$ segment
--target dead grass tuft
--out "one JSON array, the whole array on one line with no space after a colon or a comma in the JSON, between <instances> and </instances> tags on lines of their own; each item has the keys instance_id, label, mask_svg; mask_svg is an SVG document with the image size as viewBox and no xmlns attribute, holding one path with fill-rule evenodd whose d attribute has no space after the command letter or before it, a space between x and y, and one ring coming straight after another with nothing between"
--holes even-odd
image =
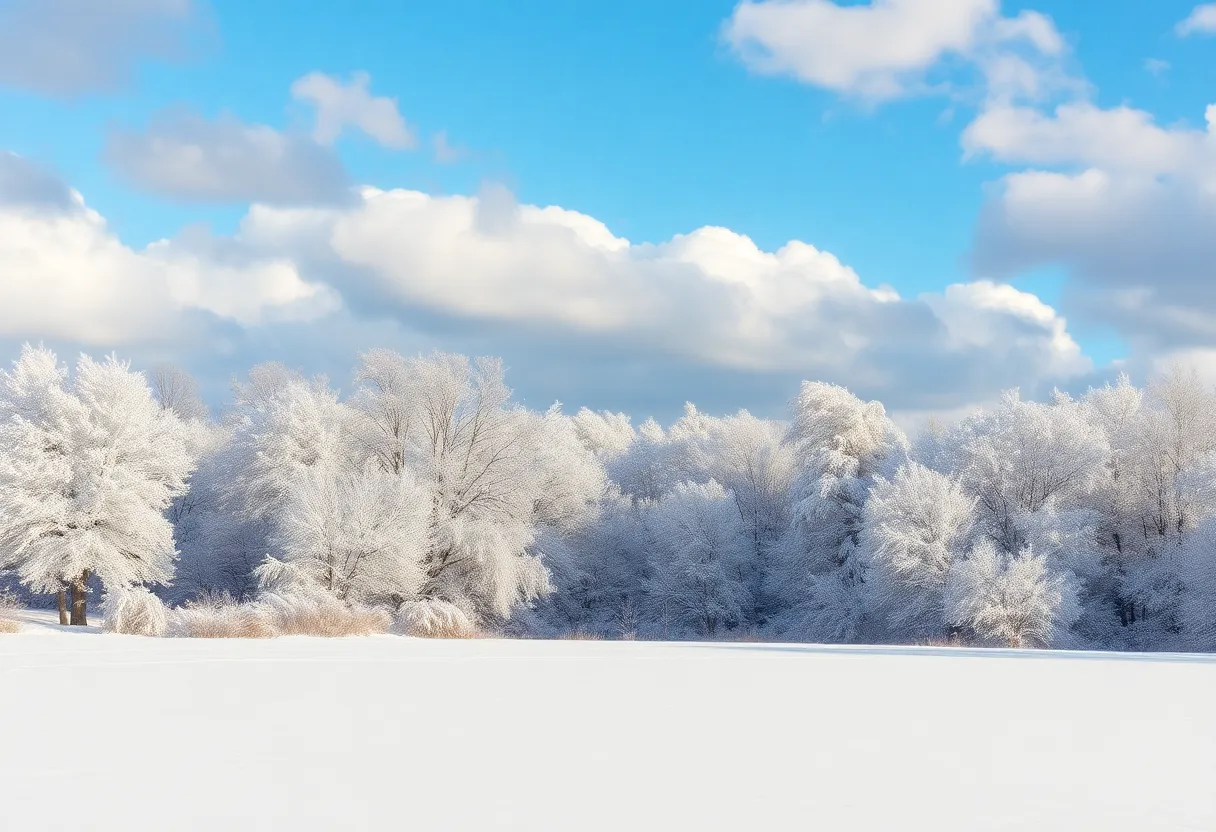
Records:
<instances>
[{"instance_id":1,"label":"dead grass tuft","mask_svg":"<svg viewBox=\"0 0 1216 832\"><path fill-rule=\"evenodd\" d=\"M392 621L388 612L381 609L346 604L331 596L316 594L301 595L273 594L256 601L240 604L227 599L220 599L188 605L173 611L170 618L169 634L177 637L200 638L269 638L292 635L323 637L342 637L387 633Z\"/></svg>"},{"instance_id":2,"label":"dead grass tuft","mask_svg":"<svg viewBox=\"0 0 1216 832\"><path fill-rule=\"evenodd\" d=\"M0 616L0 634L10 634L20 632L21 628L20 622L14 619Z\"/></svg>"},{"instance_id":3,"label":"dead grass tuft","mask_svg":"<svg viewBox=\"0 0 1216 832\"><path fill-rule=\"evenodd\" d=\"M403 634L416 637L446 639L468 639L484 637L476 625L472 616L456 604L436 599L423 599L403 603L398 610L394 629Z\"/></svg>"}]
</instances>

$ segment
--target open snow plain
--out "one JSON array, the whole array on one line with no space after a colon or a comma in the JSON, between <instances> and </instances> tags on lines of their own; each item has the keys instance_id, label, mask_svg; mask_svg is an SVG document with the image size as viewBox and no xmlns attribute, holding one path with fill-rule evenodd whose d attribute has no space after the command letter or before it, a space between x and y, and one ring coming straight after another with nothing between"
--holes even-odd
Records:
<instances>
[{"instance_id":1,"label":"open snow plain","mask_svg":"<svg viewBox=\"0 0 1216 832\"><path fill-rule=\"evenodd\" d=\"M7 830L547 830L1102 830L1216 830L1216 656L739 644L484 640L438 641L385 636L346 639L180 640L64 632L41 613L26 613L24 633L0 636L0 707L5 723L0 751L0 828Z\"/></svg>"}]
</instances>

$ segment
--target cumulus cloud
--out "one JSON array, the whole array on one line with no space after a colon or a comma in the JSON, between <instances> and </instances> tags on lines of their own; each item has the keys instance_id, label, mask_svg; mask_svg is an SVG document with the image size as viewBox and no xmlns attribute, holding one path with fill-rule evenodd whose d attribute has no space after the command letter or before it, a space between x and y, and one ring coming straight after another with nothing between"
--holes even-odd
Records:
<instances>
[{"instance_id":1,"label":"cumulus cloud","mask_svg":"<svg viewBox=\"0 0 1216 832\"><path fill-rule=\"evenodd\" d=\"M21 186L0 191L0 338L61 339L93 347L176 350L196 362L213 352L228 374L245 362L273 356L320 367L347 366L375 333L406 349L430 346L507 356L517 369L512 376L539 407L559 396L574 405L635 406L640 413L671 412L688 396L723 410L745 406L776 413L802 377L836 381L897 407L949 408L988 398L1006 386L1043 389L1091 369L1059 316L1031 295L994 283L957 284L940 293L905 299L889 288L868 286L837 257L801 241L767 252L747 237L725 228L704 227L656 244L627 241L587 214L558 207L520 204L502 187L488 187L476 196L433 196L413 191L364 188L352 204L330 207L253 205L231 237L192 228L139 250L124 245L76 193L68 205L29 196L58 190L21 185L42 174L16 173L0 180Z\"/></svg>"},{"instance_id":2,"label":"cumulus cloud","mask_svg":"<svg viewBox=\"0 0 1216 832\"><path fill-rule=\"evenodd\" d=\"M1053 60L1064 52L1064 42L1048 17L1027 10L1014 17L1002 17L998 0L873 0L867 4L843 5L827 0L747 0L739 4L723 27L723 37L743 63L757 73L793 76L803 82L871 101L882 101L928 90L930 71L961 63L977 66L985 77L989 97L1043 96L1050 87L1070 82Z\"/></svg>"},{"instance_id":3,"label":"cumulus cloud","mask_svg":"<svg viewBox=\"0 0 1216 832\"><path fill-rule=\"evenodd\" d=\"M965 130L961 141L967 155L986 154L1000 161L1015 164L1094 167L1129 174L1157 175L1211 170L1216 159L1216 147L1210 131L1211 122L1216 116L1216 107L1209 108L1206 117L1210 129L1202 130L1180 126L1165 128L1156 124L1151 113L1125 106L1103 109L1087 101L1062 104L1051 115L1029 107L997 106L985 110Z\"/></svg>"},{"instance_id":4,"label":"cumulus cloud","mask_svg":"<svg viewBox=\"0 0 1216 832\"><path fill-rule=\"evenodd\" d=\"M362 132L384 147L401 150L414 148L417 144L417 138L400 113L395 99L372 96L369 91L370 77L366 72L355 72L348 83L319 72L313 72L298 79L291 85L291 95L297 100L311 104L316 109L316 121L313 135L318 144L329 145L336 141L346 128L351 127Z\"/></svg>"},{"instance_id":5,"label":"cumulus cloud","mask_svg":"<svg viewBox=\"0 0 1216 832\"><path fill-rule=\"evenodd\" d=\"M308 136L281 132L265 125L249 125L228 114L212 121L189 111L180 110L157 115L144 133L121 129L110 132L104 153L105 161L130 183L147 191L175 199L220 202L263 202L279 204L326 203L339 202L350 197L347 175L337 155Z\"/></svg>"},{"instance_id":6,"label":"cumulus cloud","mask_svg":"<svg viewBox=\"0 0 1216 832\"><path fill-rule=\"evenodd\" d=\"M1059 107L1052 115L1022 108L985 112L965 131L964 144L970 154L988 154L1004 162L1032 166L1006 176L982 213L977 228L973 258L976 272L1002 277L1044 266L1066 266L1072 278L1066 299L1071 308L1094 321L1116 327L1143 359L1182 344L1216 344L1216 289L1210 278L1216 245L1216 106L1206 109L1206 128L1157 125L1150 114L1127 107L1104 109L1085 102Z\"/></svg>"},{"instance_id":7,"label":"cumulus cloud","mask_svg":"<svg viewBox=\"0 0 1216 832\"><path fill-rule=\"evenodd\" d=\"M563 208L519 205L502 188L491 188L476 197L434 197L416 191L364 189L360 204L326 211L253 207L240 228L242 241L256 251L291 252L302 274L335 286L350 307L370 315L392 315L415 326L441 326L447 331L496 331L504 342L536 341L540 332L549 347L569 356L573 343L588 351L632 353L653 362L676 361L732 373L829 378L875 393L933 403L966 401L981 389L987 394L1013 383L1031 387L1087 371L1090 365L1053 311L1025 293L993 284L950 287L944 295L905 299L888 287L870 287L833 255L797 240L767 252L745 236L724 228L704 227L657 244L632 242L617 236L593 217Z\"/></svg>"},{"instance_id":8,"label":"cumulus cloud","mask_svg":"<svg viewBox=\"0 0 1216 832\"><path fill-rule=\"evenodd\" d=\"M1177 24L1176 32L1181 38L1193 35L1209 35L1216 34L1216 3L1209 3L1196 6L1188 16Z\"/></svg>"},{"instance_id":9,"label":"cumulus cloud","mask_svg":"<svg viewBox=\"0 0 1216 832\"><path fill-rule=\"evenodd\" d=\"M323 287L306 283L288 262L262 255L220 257L189 239L157 242L140 251L124 245L82 198L23 159L8 153L0 160L0 228L0 338L64 339L89 346L106 347L174 340L198 334L208 320L248 326L282 318L312 317L334 308L338 299Z\"/></svg>"},{"instance_id":10,"label":"cumulus cloud","mask_svg":"<svg viewBox=\"0 0 1216 832\"><path fill-rule=\"evenodd\" d=\"M33 163L10 151L0 151L0 207L36 209L51 211L66 211L76 204L78 198L60 179L47 169Z\"/></svg>"},{"instance_id":11,"label":"cumulus cloud","mask_svg":"<svg viewBox=\"0 0 1216 832\"><path fill-rule=\"evenodd\" d=\"M44 94L63 95L112 90L127 81L136 62L145 57L171 59L183 53L186 31L199 15L193 0L6 0L0 3L0 84Z\"/></svg>"}]
</instances>

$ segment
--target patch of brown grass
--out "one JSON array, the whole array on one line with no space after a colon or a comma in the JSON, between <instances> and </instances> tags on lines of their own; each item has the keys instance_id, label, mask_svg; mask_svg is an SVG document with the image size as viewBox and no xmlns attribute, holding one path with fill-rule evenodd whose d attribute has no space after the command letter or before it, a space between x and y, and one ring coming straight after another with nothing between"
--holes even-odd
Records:
<instances>
[{"instance_id":1,"label":"patch of brown grass","mask_svg":"<svg viewBox=\"0 0 1216 832\"><path fill-rule=\"evenodd\" d=\"M0 617L0 634L7 634L18 633L21 629L21 625L19 621L5 617Z\"/></svg>"},{"instance_id":2,"label":"patch of brown grass","mask_svg":"<svg viewBox=\"0 0 1216 832\"><path fill-rule=\"evenodd\" d=\"M271 596L267 601L259 602L265 605L264 615L269 619L270 626L280 635L295 635L329 637L359 636L386 633L393 622L388 612L381 609L343 604L335 599L285 596Z\"/></svg>"},{"instance_id":3,"label":"patch of brown grass","mask_svg":"<svg viewBox=\"0 0 1216 832\"><path fill-rule=\"evenodd\" d=\"M172 612L169 631L172 636L192 638L269 638L292 635L323 637L341 637L387 633L392 618L385 610L346 604L333 597L317 595L294 596L274 594L260 600L241 604L225 600L186 606Z\"/></svg>"}]
</instances>

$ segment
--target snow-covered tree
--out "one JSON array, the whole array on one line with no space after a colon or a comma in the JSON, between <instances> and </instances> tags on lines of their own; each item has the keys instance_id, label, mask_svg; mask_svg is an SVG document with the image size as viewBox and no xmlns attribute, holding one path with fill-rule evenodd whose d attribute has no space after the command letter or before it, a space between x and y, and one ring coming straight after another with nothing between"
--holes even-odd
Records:
<instances>
[{"instance_id":1,"label":"snow-covered tree","mask_svg":"<svg viewBox=\"0 0 1216 832\"><path fill-rule=\"evenodd\" d=\"M1015 557L1003 552L989 539L983 539L973 548L966 559L958 562L951 568L945 594L946 617L951 624L968 630L981 639L998 641L1012 647L1050 647L1058 641L1080 614L1076 588L1067 574L1052 571L1044 557L1034 554L1028 547Z\"/></svg>"},{"instance_id":2,"label":"snow-covered tree","mask_svg":"<svg viewBox=\"0 0 1216 832\"><path fill-rule=\"evenodd\" d=\"M10 372L0 373L0 545L23 582L39 592L58 592L67 584L72 589L72 624L86 624L86 595L90 577L95 575L109 591L136 584L163 583L171 579L176 553L171 522L164 516L173 499L186 490L197 442L190 427L175 412L159 407L144 377L113 357L100 362L81 355L73 379L50 350L26 346Z\"/></svg>"},{"instance_id":3,"label":"snow-covered tree","mask_svg":"<svg viewBox=\"0 0 1216 832\"><path fill-rule=\"evenodd\" d=\"M944 593L952 565L966 552L974 522L975 499L967 496L956 480L913 462L899 468L892 480L878 479L865 504L860 538L861 558L867 564L871 596L878 610L884 615L891 635L899 641L944 635L947 628Z\"/></svg>"},{"instance_id":4,"label":"snow-covered tree","mask_svg":"<svg viewBox=\"0 0 1216 832\"><path fill-rule=\"evenodd\" d=\"M864 505L873 477L894 468L907 454L907 440L877 402L863 402L840 386L805 381L793 405L794 417L787 439L795 449L801 469L793 490L792 519L783 537L772 547L766 594L776 600L778 625L786 634L826 641L848 641L860 636L868 607L865 566L857 552Z\"/></svg>"},{"instance_id":5,"label":"snow-covered tree","mask_svg":"<svg viewBox=\"0 0 1216 832\"><path fill-rule=\"evenodd\" d=\"M602 496L605 484L602 467L570 422L555 409L536 415L512 404L500 361L436 353L428 357L405 358L394 353L378 352L364 356L353 406L362 416L356 436L386 471L410 470L427 495L429 546L422 563L425 576L420 596L466 605L482 618L506 618L517 604L529 602L550 589L548 570L534 545L542 527L556 532L578 526L586 511Z\"/></svg>"},{"instance_id":6,"label":"snow-covered tree","mask_svg":"<svg viewBox=\"0 0 1216 832\"><path fill-rule=\"evenodd\" d=\"M276 524L277 547L284 561L296 565L308 581L343 600L367 603L390 600L394 608L403 601L417 597L425 578L421 563L429 546L426 495L409 472L391 475L370 462L359 470L334 473L317 468L308 471L293 488Z\"/></svg>"},{"instance_id":7,"label":"snow-covered tree","mask_svg":"<svg viewBox=\"0 0 1216 832\"><path fill-rule=\"evenodd\" d=\"M651 576L648 586L652 620L666 631L668 627L712 638L722 630L736 626L744 620L752 601L747 584L747 565L750 553L747 530L738 512L733 496L714 481L707 483L681 483L657 503L647 508L644 517L651 536Z\"/></svg>"}]
</instances>

